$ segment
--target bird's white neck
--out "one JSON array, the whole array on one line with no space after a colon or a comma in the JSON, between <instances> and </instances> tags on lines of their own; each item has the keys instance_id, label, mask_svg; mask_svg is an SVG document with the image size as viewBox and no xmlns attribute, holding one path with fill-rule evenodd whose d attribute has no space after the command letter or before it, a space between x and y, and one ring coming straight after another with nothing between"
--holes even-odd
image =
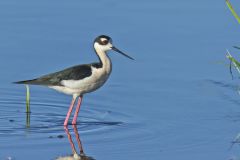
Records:
<instances>
[{"instance_id":1,"label":"bird's white neck","mask_svg":"<svg viewBox=\"0 0 240 160\"><path fill-rule=\"evenodd\" d=\"M95 48L96 54L98 55L100 62L102 65L102 66L106 71L106 72L110 73L111 71L111 64L112 66L111 61L106 52L107 51L104 51L96 47Z\"/></svg>"}]
</instances>

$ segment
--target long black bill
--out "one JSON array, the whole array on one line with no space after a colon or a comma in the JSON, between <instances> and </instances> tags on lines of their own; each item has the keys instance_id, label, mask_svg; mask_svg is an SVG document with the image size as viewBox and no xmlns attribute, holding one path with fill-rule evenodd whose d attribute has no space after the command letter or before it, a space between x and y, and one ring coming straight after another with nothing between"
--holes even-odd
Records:
<instances>
[{"instance_id":1,"label":"long black bill","mask_svg":"<svg viewBox=\"0 0 240 160\"><path fill-rule=\"evenodd\" d=\"M112 50L113 50L129 58L130 59L134 60L135 59L131 57L121 51L115 47L113 45Z\"/></svg>"}]
</instances>

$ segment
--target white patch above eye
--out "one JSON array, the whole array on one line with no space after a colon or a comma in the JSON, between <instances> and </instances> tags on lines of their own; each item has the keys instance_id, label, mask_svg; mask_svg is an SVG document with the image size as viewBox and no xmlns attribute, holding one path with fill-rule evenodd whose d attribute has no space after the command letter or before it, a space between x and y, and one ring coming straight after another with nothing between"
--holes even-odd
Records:
<instances>
[{"instance_id":1,"label":"white patch above eye","mask_svg":"<svg viewBox=\"0 0 240 160\"><path fill-rule=\"evenodd\" d=\"M102 42L108 39L104 38L100 38L100 39Z\"/></svg>"}]
</instances>

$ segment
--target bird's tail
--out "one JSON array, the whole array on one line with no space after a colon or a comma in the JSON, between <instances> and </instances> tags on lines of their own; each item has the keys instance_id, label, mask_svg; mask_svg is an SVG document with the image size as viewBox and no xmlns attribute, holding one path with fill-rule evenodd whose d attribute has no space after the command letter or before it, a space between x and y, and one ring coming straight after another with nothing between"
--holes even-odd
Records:
<instances>
[{"instance_id":1,"label":"bird's tail","mask_svg":"<svg viewBox=\"0 0 240 160\"><path fill-rule=\"evenodd\" d=\"M39 81L37 80L39 79L33 79L31 80L27 80L14 82L12 83L19 84L24 84L37 85L41 85Z\"/></svg>"}]
</instances>

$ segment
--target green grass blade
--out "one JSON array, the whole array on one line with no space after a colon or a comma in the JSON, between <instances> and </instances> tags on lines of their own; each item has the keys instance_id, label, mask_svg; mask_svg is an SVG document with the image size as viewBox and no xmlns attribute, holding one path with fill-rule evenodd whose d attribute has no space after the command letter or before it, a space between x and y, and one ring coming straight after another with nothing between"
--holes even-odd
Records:
<instances>
[{"instance_id":1,"label":"green grass blade","mask_svg":"<svg viewBox=\"0 0 240 160\"><path fill-rule=\"evenodd\" d=\"M227 51L227 56L226 56L233 64L235 68L236 68L239 73L240 73L240 62L239 62L233 57L232 56L228 50Z\"/></svg>"},{"instance_id":2,"label":"green grass blade","mask_svg":"<svg viewBox=\"0 0 240 160\"><path fill-rule=\"evenodd\" d=\"M26 113L30 113L30 90L28 85L26 85Z\"/></svg>"},{"instance_id":3,"label":"green grass blade","mask_svg":"<svg viewBox=\"0 0 240 160\"><path fill-rule=\"evenodd\" d=\"M226 3L228 7L238 22L240 25L240 18L236 12L235 11L229 0L226 0Z\"/></svg>"}]
</instances>

